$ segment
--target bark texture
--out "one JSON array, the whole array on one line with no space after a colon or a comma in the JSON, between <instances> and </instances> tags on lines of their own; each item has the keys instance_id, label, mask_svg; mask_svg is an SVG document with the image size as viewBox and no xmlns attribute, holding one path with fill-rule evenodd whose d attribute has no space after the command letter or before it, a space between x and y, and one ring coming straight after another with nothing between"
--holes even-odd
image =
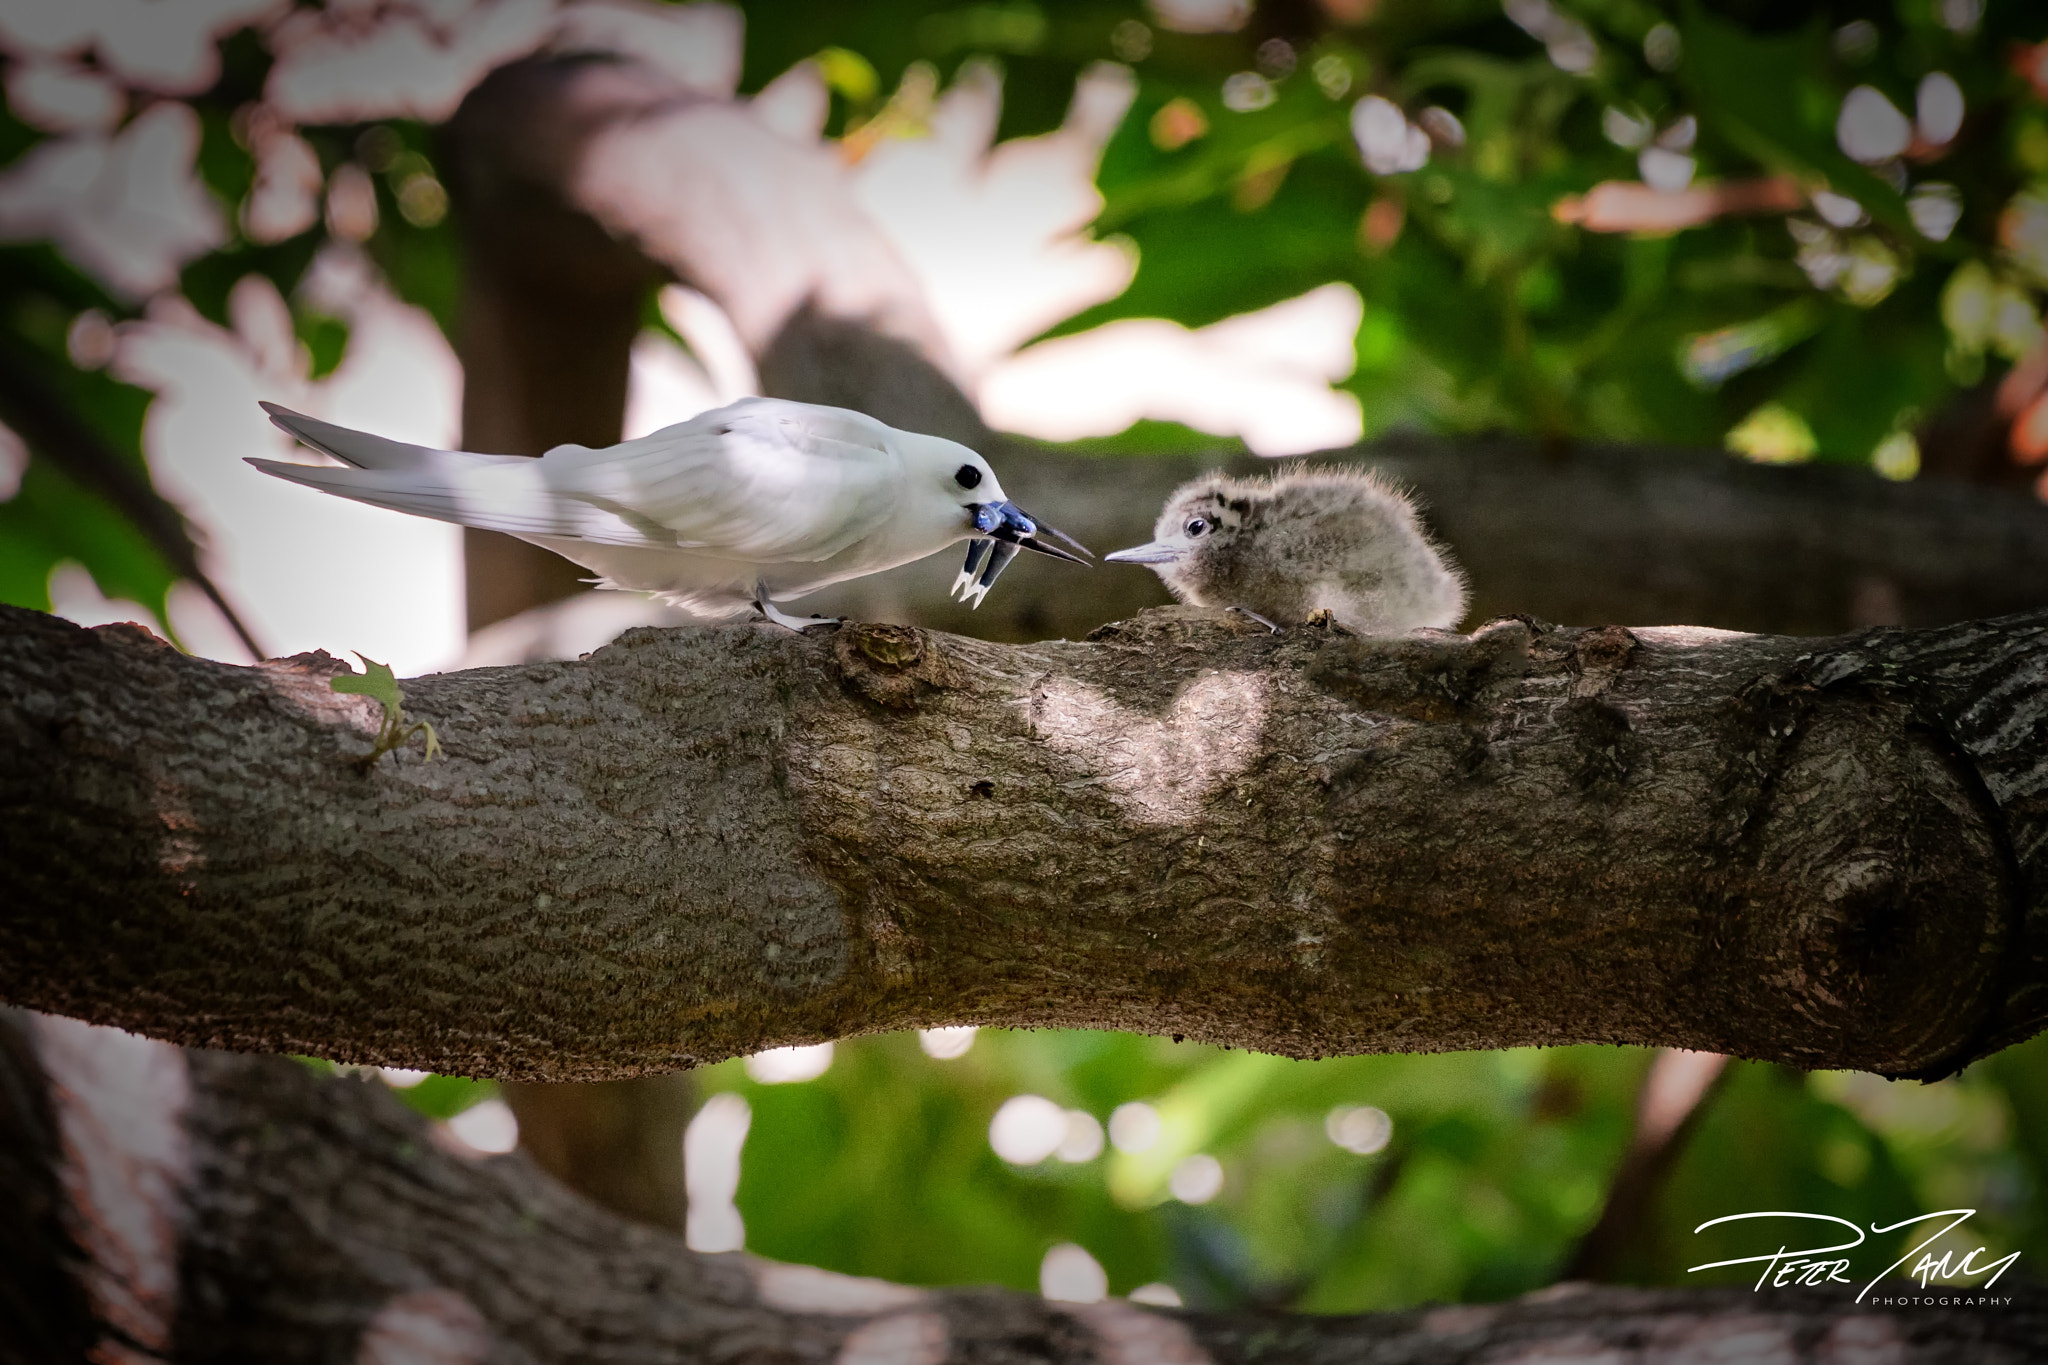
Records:
<instances>
[{"instance_id":1,"label":"bark texture","mask_svg":"<svg viewBox=\"0 0 2048 1365\"><path fill-rule=\"evenodd\" d=\"M561 1189L520 1156L483 1160L457 1156L377 1085L315 1077L288 1060L184 1052L61 1021L0 1017L0 1124L177 1134L165 1180L137 1183L139 1144L42 1143L35 1163L0 1164L0 1209L42 1189L82 1190L152 1210L166 1236L106 1247L110 1261L84 1271L149 1277L175 1265L170 1325L147 1358L179 1361L528 1363L697 1361L781 1365L1317 1365L1589 1360L1885 1361L1888 1365L2017 1365L2048 1348L2048 1303L2024 1284L1948 1289L1969 1306L1853 1304L1850 1292L1642 1291L1563 1286L1510 1303L1440 1307L1358 1317L1237 1316L1152 1309L1118 1300L1080 1306L986 1288L916 1289L735 1255L693 1255L675 1235L621 1220ZM0 1319L0 1358L83 1359L78 1342L121 1340L74 1292L52 1296L44 1322L63 1314L64 1352L23 1356L25 1319ZM64 1283L77 1270L63 1235L35 1237L9 1249ZM1920 1292L1911 1282L1879 1286L1878 1299ZM47 1097L29 1037L54 1071Z\"/></svg>"},{"instance_id":2,"label":"bark texture","mask_svg":"<svg viewBox=\"0 0 2048 1365\"><path fill-rule=\"evenodd\" d=\"M435 723L447 761L402 754L365 768L373 704L330 692L324 655L244 669L188 658L125 626L89 631L25 611L0 614L0 862L16 892L0 910L0 999L196 1045L277 1050L512 1079L613 1078L873 1030L961 1023L1109 1028L1177 1035L1296 1056L1593 1042L1661 1045L1888 1074L1939 1075L2037 1030L2048 1013L2048 802L2048 616L1816 641L1673 629L1556 629L1509 618L1473 634L1371 639L1301 626L1276 636L1223 614L1175 607L1103 630L1093 642L1013 647L879 625L795 634L765 625L636 632L585 660L423 678L407 683L407 710Z\"/></svg>"}]
</instances>

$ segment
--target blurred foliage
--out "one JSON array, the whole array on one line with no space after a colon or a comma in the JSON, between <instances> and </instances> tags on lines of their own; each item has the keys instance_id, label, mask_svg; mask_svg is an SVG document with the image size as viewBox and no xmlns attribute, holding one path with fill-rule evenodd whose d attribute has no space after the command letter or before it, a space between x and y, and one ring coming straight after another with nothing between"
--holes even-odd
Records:
<instances>
[{"instance_id":1,"label":"blurred foliage","mask_svg":"<svg viewBox=\"0 0 2048 1365\"><path fill-rule=\"evenodd\" d=\"M1006 71L1003 136L1043 132L1058 122L1075 72L1091 60L1124 59L1137 71L1140 92L1098 175L1107 203L1095 226L1136 246L1139 272L1123 295L1060 324L1055 335L1139 315L1200 326L1343 280L1367 300L1353 378L1369 429L1516 430L1549 437L1719 444L1767 404L1797 419L1802 435L1783 457L1871 462L1889 438L1914 431L1987 371L2039 345L2039 294L2048 281L2048 227L2031 207L2048 195L2048 84L2040 63L2048 16L2027 3L1653 4L1627 0L1396 0L1258 5L1234 32L1175 32L1166 16L1228 6L1161 4L927 5L763 6L746 55L749 88L823 47L863 57L864 81L835 83L835 131L856 127L916 64L953 65L963 35L986 27ZM1784 177L1798 198L1824 195L1794 212L1724 213L1685 230L1590 231L1560 219L1602 183L1638 182L1647 158L1698 188ZM1358 125L1364 97L1388 100L1427 149L1424 164L1374 174ZM1909 140L1851 158L1837 129L1847 95L1862 86L1882 96ZM1933 74L1951 78L1964 115L1959 130L1944 129ZM1884 473L1911 474L1895 441Z\"/></svg>"},{"instance_id":2,"label":"blurred foliage","mask_svg":"<svg viewBox=\"0 0 2048 1365\"><path fill-rule=\"evenodd\" d=\"M1104 162L1105 226L1136 241L1141 269L1127 294L1063 325L1065 331L1140 312L1201 324L1341 278L1368 301L1353 387L1374 431L1397 425L1456 431L1505 427L1555 437L1719 443L1752 411L1774 400L1804 420L1822 457L1865 461L1891 432L1913 427L1981 373L1985 338L1952 335L1941 322L1943 288L1965 260L2032 308L2048 259L2000 247L1999 224L2014 196L2039 175L2027 130L2043 126L2042 101L2010 65L2014 41L2041 38L2048 23L2029 5L1994 5L1969 37L1940 26L1933 4L1773 7L1773 33L1746 30L1704 8L1590 3L1547 12L1589 40L1574 60L1569 32L1546 48L1483 0L1383 6L1365 27L1258 41L1259 32L1162 43L1140 68L1142 95ZM1788 174L1804 189L1850 196L1836 217L1869 221L1840 230L1811 213L1721 217L1683 232L1593 232L1558 221L1558 205L1605 182L1637 181L1639 153L1692 158L1696 184ZM1837 148L1836 117L1850 88L1870 84L1911 115L1919 81L1939 69L1956 78L1970 115L1950 142L1867 168ZM1363 174L1348 116L1368 91L1391 100L1432 135L1426 166L1386 175ZM1957 187L1962 216L1943 242L1918 232L1899 188L1934 180ZM1241 69L1275 73L1233 112L1209 50L1228 42ZM1199 111L1208 131L1178 146L1164 119L1169 106ZM1653 65L1645 41L1658 25L1677 56L1669 72ZM1841 35L1852 22L1875 29L1875 45L1850 57ZM1258 260L1259 270L1217 268L1229 260ZM1724 343L1746 328L1755 339L1747 348ZM1720 342L1719 364L1697 363Z\"/></svg>"},{"instance_id":3,"label":"blurred foliage","mask_svg":"<svg viewBox=\"0 0 2048 1365\"><path fill-rule=\"evenodd\" d=\"M95 454L145 491L149 484L140 440L149 394L72 360L69 340L81 317L101 326L114 305L109 295L82 272L64 262L47 244L0 246L0 420L28 431L36 415L55 409L74 420L96 445ZM39 457L34 445L25 443L28 460L10 497L0 503L0 601L46 610L51 570L66 559L83 563L106 596L136 600L164 617L169 589L179 575L162 548L90 478L96 471L89 461L56 462Z\"/></svg>"},{"instance_id":4,"label":"blurred foliage","mask_svg":"<svg viewBox=\"0 0 2048 1365\"><path fill-rule=\"evenodd\" d=\"M704 1094L737 1093L752 1110L737 1199L751 1252L929 1286L989 1282L1035 1290L1046 1250L1073 1241L1103 1265L1111 1294L1165 1281L1191 1305L1350 1312L1506 1297L1550 1284L1596 1217L1631 1133L1634 1102L1652 1054L1640 1049L1595 1047L1298 1061L1127 1034L982 1031L964 1057L934 1061L909 1033L841 1041L824 1076L804 1083L758 1084L738 1059L697 1073ZM2048 1252L2048 1036L1933 1085L1736 1062L1666 1183L1618 1278L1640 1284L1753 1283L1756 1268L1687 1274L1688 1265L1767 1252L1812 1230L1777 1225L1692 1231L1726 1214L1778 1209L1835 1215L1868 1227L1960 1207L1978 1215L1932 1249L2023 1254L2011 1277L2029 1279ZM1150 1103L1162 1121L1148 1149L1013 1167L994 1154L988 1129L1004 1101L1037 1094L1108 1124L1119 1105ZM1333 1112L1370 1104L1392 1119L1385 1148L1364 1156L1338 1146L1328 1132ZM398 1093L428 1115L441 1118L495 1093L492 1087L438 1077ZM1167 1192L1172 1168L1198 1154L1222 1163L1222 1191L1198 1206ZM1938 1224L1875 1237L1853 1253L1851 1273L1870 1279Z\"/></svg>"},{"instance_id":5,"label":"blurred foliage","mask_svg":"<svg viewBox=\"0 0 2048 1365\"><path fill-rule=\"evenodd\" d=\"M1872 461L1899 477L1916 465L1903 435L2037 345L2048 266L2048 11L2025 0L1654 4L1644 0L1266 0L1232 31L1183 33L1161 19L1190 3L832 3L750 3L743 90L817 57L832 89L832 136L866 127L908 75L942 83L968 58L995 57L1006 72L1002 138L1056 127L1087 64L1120 59L1137 72L1137 98L1103 160L1098 231L1130 241L1140 264L1130 289L1054 331L1145 315L1198 326L1343 280L1366 300L1352 378L1371 433L1394 428L1733 445L1756 458ZM732 1062L700 1074L706 1090L740 1093L754 1112L738 1199L754 1251L922 1284L991 1281L1033 1288L1047 1247L1073 1240L1102 1262L1113 1293L1165 1279L1192 1303L1351 1310L1508 1295L1548 1283L1595 1218L1627 1140L1646 1052L1593 1048L1296 1062L1124 1035L985 1032L964 1058L934 1062L906 1035L849 1040L820 1080L762 1086ZM1982 1210L1960 1243L2048 1258L2048 1041L2036 1040L1934 1087L1738 1063L1667 1182L1625 1275L1648 1283L1686 1282L1685 1266L1732 1252L1691 1233L1707 1217L1777 1206L1881 1223L1958 1205ZM323 248L356 238L398 293L452 326L460 271L430 128L401 121L295 130L315 156L330 210L276 241L247 226L268 56L257 33L226 35L219 82L188 102L200 117L197 173L221 212L223 242L184 264L174 287L203 316L226 326L235 285L257 275L288 300L309 376L341 363L348 328L301 288ZM121 382L105 338L145 309L42 241L0 246L0 393L54 400L139 477L147 393ZM161 549L60 451L32 437L27 468L0 507L0 600L45 608L51 568L82 562L104 593L163 610L174 571ZM1164 1127L1154 1149L1013 1169L991 1151L987 1127L1001 1102L1025 1092L1107 1119L1118 1104L1152 1102ZM1594 195L1652 172L1698 189L1786 178L1798 208L1709 214L1685 230L1592 231ZM1878 92L1909 129L1895 151L1858 161L1845 153L1837 123L1859 87ZM1364 1104L1391 1117L1389 1145L1358 1156L1327 1136L1332 1110ZM1913 125L1930 74L1952 77L1965 115L1946 139ZM430 1117L451 1116L493 1088L442 1076L401 1093ZM1197 1207L1166 1193L1175 1164L1200 1154L1222 1163L1222 1192ZM0 177L52 138L10 108L0 115ZM1179 429L1149 422L1092 448L1138 452L1175 448ZM334 191L365 186L375 214L336 215Z\"/></svg>"}]
</instances>

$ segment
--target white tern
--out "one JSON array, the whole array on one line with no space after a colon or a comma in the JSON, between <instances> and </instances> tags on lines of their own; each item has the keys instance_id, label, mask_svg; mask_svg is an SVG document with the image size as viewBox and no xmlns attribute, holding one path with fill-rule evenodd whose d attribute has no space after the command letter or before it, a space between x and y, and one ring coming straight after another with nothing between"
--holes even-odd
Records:
<instances>
[{"instance_id":1,"label":"white tern","mask_svg":"<svg viewBox=\"0 0 2048 1365\"><path fill-rule=\"evenodd\" d=\"M1463 575L1423 530L1411 499L1368 471L1299 467L1273 476L1244 479L1209 474L1184 485L1169 496L1149 544L1109 553L1104 560L1151 565L1177 598L1190 604L1236 608L1271 626L1276 620L1298 623L1319 610L1363 634L1393 634L1424 627L1452 628L1465 612L1467 591Z\"/></svg>"},{"instance_id":2,"label":"white tern","mask_svg":"<svg viewBox=\"0 0 2048 1365\"><path fill-rule=\"evenodd\" d=\"M266 473L371 505L514 535L597 572L602 587L644 591L708 617L730 617L755 607L768 620L795 630L814 623L775 608L831 584L912 562L965 539L972 542L951 594L976 607L1020 547L1077 563L1086 561L1038 538L1046 533L1087 554L1084 547L1010 503L984 457L949 439L897 430L856 411L769 398L747 398L640 438L598 450L563 444L538 459L438 450L397 442L261 404L277 427L350 468L249 460Z\"/></svg>"}]
</instances>

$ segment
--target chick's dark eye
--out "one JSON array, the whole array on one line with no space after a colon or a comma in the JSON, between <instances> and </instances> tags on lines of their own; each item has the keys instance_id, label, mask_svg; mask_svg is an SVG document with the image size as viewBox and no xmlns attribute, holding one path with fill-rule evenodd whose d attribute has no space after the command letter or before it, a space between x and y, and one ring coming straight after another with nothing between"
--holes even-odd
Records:
<instances>
[{"instance_id":1,"label":"chick's dark eye","mask_svg":"<svg viewBox=\"0 0 2048 1365\"><path fill-rule=\"evenodd\" d=\"M958 485L965 489L971 489L977 487L982 480L982 472L974 466L969 464L964 464L956 471L955 480Z\"/></svg>"},{"instance_id":2,"label":"chick's dark eye","mask_svg":"<svg viewBox=\"0 0 2048 1365\"><path fill-rule=\"evenodd\" d=\"M1209 528L1209 523L1205 518L1197 517L1191 519L1185 524L1184 531L1189 537L1198 537L1206 533Z\"/></svg>"}]
</instances>

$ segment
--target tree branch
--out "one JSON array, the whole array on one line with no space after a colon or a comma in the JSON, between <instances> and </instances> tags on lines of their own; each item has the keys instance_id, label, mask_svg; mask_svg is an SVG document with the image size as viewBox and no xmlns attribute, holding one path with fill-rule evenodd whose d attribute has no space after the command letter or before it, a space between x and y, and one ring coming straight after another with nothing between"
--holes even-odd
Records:
<instances>
[{"instance_id":1,"label":"tree branch","mask_svg":"<svg viewBox=\"0 0 2048 1365\"><path fill-rule=\"evenodd\" d=\"M585 661L423 678L407 684L407 709L435 724L449 758L356 765L375 723L370 702L330 692L324 655L244 669L183 657L127 627L91 631L16 609L0 614L0 858L15 891L0 912L0 999L180 1041L526 1079L618 1077L872 1030L956 1023L1121 1028L1305 1056L1599 1041L1673 1046L1816 1066L1937 1075L2037 1030L2048 1013L2044 860L2048 615L1821 642L1676 629L1559 630L1505 619L1474 635L1365 639L1301 627L1277 636L1208 611L1176 607L1106 629L1094 643L1009 647L885 626L798 635L756 626L635 632Z\"/></svg>"},{"instance_id":2,"label":"tree branch","mask_svg":"<svg viewBox=\"0 0 2048 1365\"><path fill-rule=\"evenodd\" d=\"M1376 467L1421 496L1428 520L1469 573L1475 591L1470 623L1513 612L1573 623L1608 621L1678 622L1780 634L1825 635L1875 625L1933 626L2048 607L2048 506L2013 493L1952 483L1893 483L1851 467L1758 467L1714 451L1584 446L1559 454L1513 437L1458 440L1405 435L1324 457ZM995 639L1073 638L1167 599L1150 574L1104 572L1079 583L1063 566L1019 563L976 613L944 599L942 578L921 564L841 585L805 600L807 610L862 619L892 619ZM1143 543L1169 493L1188 478L1220 466L1242 475L1271 471L1272 461L1197 455L1111 457L999 444L990 451L1007 490L1022 506L1099 550Z\"/></svg>"},{"instance_id":3,"label":"tree branch","mask_svg":"<svg viewBox=\"0 0 2048 1365\"><path fill-rule=\"evenodd\" d=\"M200 564L198 550L181 513L154 490L147 474L119 454L75 412L54 397L48 386L35 375L36 362L24 349L0 337L0 418L42 457L50 460L77 484L105 500L144 539L174 573L191 582L211 601L251 657L264 658L265 650Z\"/></svg>"},{"instance_id":4,"label":"tree branch","mask_svg":"<svg viewBox=\"0 0 2048 1365\"><path fill-rule=\"evenodd\" d=\"M1605 1281L1624 1277L1630 1258L1641 1254L1641 1243L1651 1223L1659 1195L1711 1100L1728 1075L1726 1056L1666 1049L1656 1053L1638 1094L1631 1139L1611 1180L1601 1214L1566 1261L1562 1277L1572 1280Z\"/></svg>"},{"instance_id":5,"label":"tree branch","mask_svg":"<svg viewBox=\"0 0 2048 1365\"><path fill-rule=\"evenodd\" d=\"M89 1320L73 1294L52 1295L46 1315L72 1340L107 1330L117 1290L143 1280L163 1287L151 1304L171 1330L147 1322L127 1338L164 1360L520 1362L722 1360L775 1362L888 1361L892 1365L1327 1365L1369 1359L1389 1365L1444 1365L1473 1360L1673 1356L1831 1362L1857 1350L1901 1365L2028 1360L2048 1341L2048 1319L2039 1293L2006 1284L1948 1291L1954 1297L1998 1296L1997 1304L1927 1306L1852 1302L1850 1293L1553 1289L1511 1303L1430 1308L1357 1317L1238 1316L1155 1310L1118 1300L1080 1306L985 1288L923 1290L735 1255L694 1255L671 1233L628 1223L561 1189L520 1156L479 1161L454 1156L379 1086L314 1076L287 1060L189 1053L60 1020L0 1017L0 1132L27 1122L63 1130L62 1155L39 1143L33 1163L0 1164L0 1209L16 1206L22 1194L63 1187L78 1201L64 1210L76 1224L120 1202L128 1213L102 1227L80 1279L100 1287ZM63 1280L81 1273L61 1232L47 1230L11 1251ZM9 1356L11 1320L0 1320L0 1359Z\"/></svg>"}]
</instances>

